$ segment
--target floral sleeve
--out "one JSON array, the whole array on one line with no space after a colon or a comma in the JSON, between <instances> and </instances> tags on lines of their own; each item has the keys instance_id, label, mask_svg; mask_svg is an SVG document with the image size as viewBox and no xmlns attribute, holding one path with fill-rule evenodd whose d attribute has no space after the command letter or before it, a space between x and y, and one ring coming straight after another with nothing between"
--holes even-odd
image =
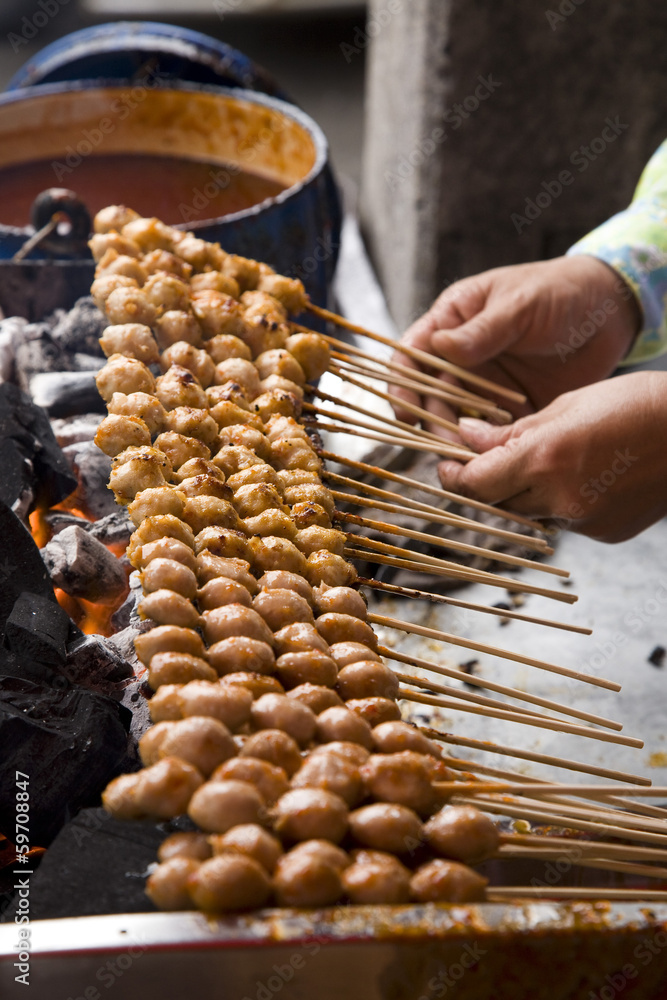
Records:
<instances>
[{"instance_id":1,"label":"floral sleeve","mask_svg":"<svg viewBox=\"0 0 667 1000\"><path fill-rule=\"evenodd\" d=\"M605 262L622 276L636 294L643 313L642 326L632 350L622 363L626 365L647 360L667 351L667 140L654 153L642 174L631 204L627 209L615 215L571 247L567 254L589 254Z\"/></svg>"}]
</instances>

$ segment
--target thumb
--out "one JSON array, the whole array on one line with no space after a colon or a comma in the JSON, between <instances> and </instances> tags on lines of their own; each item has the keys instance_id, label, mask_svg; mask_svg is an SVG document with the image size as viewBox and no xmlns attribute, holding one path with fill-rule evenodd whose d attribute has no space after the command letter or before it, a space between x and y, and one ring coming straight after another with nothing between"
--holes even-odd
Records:
<instances>
[{"instance_id":1,"label":"thumb","mask_svg":"<svg viewBox=\"0 0 667 1000\"><path fill-rule=\"evenodd\" d=\"M463 416L459 421L459 433L462 440L477 452L482 453L506 443L513 434L513 425L496 426L482 420Z\"/></svg>"},{"instance_id":2,"label":"thumb","mask_svg":"<svg viewBox=\"0 0 667 1000\"><path fill-rule=\"evenodd\" d=\"M457 327L437 330L432 333L432 346L436 352L456 364L466 367L473 367L491 359L505 350L519 338L519 333L516 327L516 317L512 317L507 307L484 308L476 315Z\"/></svg>"}]
</instances>

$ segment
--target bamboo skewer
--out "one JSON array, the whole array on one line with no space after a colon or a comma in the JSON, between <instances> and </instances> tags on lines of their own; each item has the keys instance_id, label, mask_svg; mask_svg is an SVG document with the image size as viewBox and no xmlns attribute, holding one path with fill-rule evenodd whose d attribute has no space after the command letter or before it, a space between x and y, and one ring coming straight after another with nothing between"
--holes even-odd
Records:
<instances>
[{"instance_id":1,"label":"bamboo skewer","mask_svg":"<svg viewBox=\"0 0 667 1000\"><path fill-rule=\"evenodd\" d=\"M362 516L340 511L334 515L337 520L347 522L386 534L397 535L417 541L425 542L434 547L446 548L465 553L481 556L492 561L533 569L563 578L569 578L569 572L553 565L540 563L520 556L516 556L467 543L389 523L366 518Z\"/></svg>"},{"instance_id":2,"label":"bamboo skewer","mask_svg":"<svg viewBox=\"0 0 667 1000\"><path fill-rule=\"evenodd\" d=\"M481 522L402 495L334 473L324 470L322 478L337 485L349 486L362 492L370 499L377 499L383 502L386 506L374 505L379 509L385 509L433 522L478 532L500 538L537 551L546 555L553 554L553 550L544 539L501 528L492 527ZM331 491L336 497L347 502L355 502L361 505L362 501L354 495L346 492ZM371 506L365 499L362 504Z\"/></svg>"},{"instance_id":3,"label":"bamboo skewer","mask_svg":"<svg viewBox=\"0 0 667 1000\"><path fill-rule=\"evenodd\" d=\"M503 509L453 493L449 491L423 483L406 476L362 462L338 455L323 448L319 453L322 458L374 475L378 478L396 482L414 489L431 494L443 499L501 517L545 534L553 533L552 529L547 529L538 522Z\"/></svg>"},{"instance_id":4,"label":"bamboo skewer","mask_svg":"<svg viewBox=\"0 0 667 1000\"><path fill-rule=\"evenodd\" d=\"M531 616L509 609L500 608L464 601L447 596L386 583L367 578L360 577L356 580L358 585L382 592L411 599L425 600L467 610L489 614L502 618L506 618L563 630L585 635L591 635L593 630L582 626L578 626L556 620Z\"/></svg>"},{"instance_id":5,"label":"bamboo skewer","mask_svg":"<svg viewBox=\"0 0 667 1000\"><path fill-rule=\"evenodd\" d=\"M558 814L542 808L533 809L523 805L517 806L505 800L501 802L491 799L462 796L456 796L455 799L458 804L478 805L486 811L517 818L533 820L544 823L558 825L564 828L578 829L591 833L601 833L608 836L648 843L667 845L667 833L657 833L641 830L637 830L619 824L615 825L572 817L564 814Z\"/></svg>"},{"instance_id":6,"label":"bamboo skewer","mask_svg":"<svg viewBox=\"0 0 667 1000\"><path fill-rule=\"evenodd\" d=\"M667 786L654 786L632 789L615 785L555 784L529 781L525 783L477 782L433 782L434 786L441 791L462 791L481 794L492 793L504 794L508 793L533 795L540 793L549 796L554 794L598 798L607 793L613 793L624 796L661 797L667 798Z\"/></svg>"},{"instance_id":7,"label":"bamboo skewer","mask_svg":"<svg viewBox=\"0 0 667 1000\"><path fill-rule=\"evenodd\" d=\"M440 391L447 394L453 403L459 407L466 407L495 416L502 423L512 422L512 415L487 398L476 394L453 382L446 382L419 369L415 369L395 361L375 356L357 346L326 334L319 334L331 345L340 349L340 357L350 363L350 356L354 356L356 364L367 363L379 366L384 369L397 372L403 375L405 379ZM311 333L307 327L291 324L299 330ZM331 355L336 356L339 352L334 351Z\"/></svg>"},{"instance_id":8,"label":"bamboo skewer","mask_svg":"<svg viewBox=\"0 0 667 1000\"><path fill-rule=\"evenodd\" d=\"M414 404L402 400L391 393L387 393L359 380L352 376L338 365L330 364L330 371L349 382L353 385L390 403L399 405L404 409L418 417L422 420L426 420L458 436L458 424ZM461 442L460 446L462 450L468 451L474 454L473 450Z\"/></svg>"},{"instance_id":9,"label":"bamboo skewer","mask_svg":"<svg viewBox=\"0 0 667 1000\"><path fill-rule=\"evenodd\" d=\"M303 409L317 417L328 419L375 431L397 433L407 441L417 440L423 443L431 442L437 444L442 442L442 438L420 427L411 425L398 420L391 420L380 415L369 414L361 407L354 407L355 412L360 412L376 421L374 425L349 414L338 411L331 411L311 403L304 402ZM349 405L344 409L353 409ZM389 424L389 428L381 426Z\"/></svg>"},{"instance_id":10,"label":"bamboo skewer","mask_svg":"<svg viewBox=\"0 0 667 1000\"><path fill-rule=\"evenodd\" d=\"M551 835L529 834L501 833L499 853L508 853L519 848L529 850L533 849L536 853L544 849L552 849L556 847L594 856L603 852L609 857L624 858L649 861L654 860L667 862L667 851L660 848L651 848L604 841L590 841Z\"/></svg>"},{"instance_id":11,"label":"bamboo skewer","mask_svg":"<svg viewBox=\"0 0 667 1000\"><path fill-rule=\"evenodd\" d=\"M450 390L450 385L424 373L419 372L419 378L415 377L417 371L388 361L355 358L339 351L332 351L331 356L348 370L356 374L383 381L389 384L408 389L417 394L437 399L465 411L471 411L474 404L474 411L490 417L503 425L512 421L512 415L479 397L474 402L468 398L464 398ZM411 376L400 374L400 370L411 373Z\"/></svg>"},{"instance_id":12,"label":"bamboo skewer","mask_svg":"<svg viewBox=\"0 0 667 1000\"><path fill-rule=\"evenodd\" d=\"M432 739L449 744L464 746L481 751L494 753L504 756L511 756L521 759L544 764L632 784L647 786L651 784L650 780L642 776L601 767L550 755L529 751L525 751L519 748L506 746L488 741L476 740L450 733L444 733L429 726L417 726L416 728ZM446 765L449 760L445 759Z\"/></svg>"},{"instance_id":13,"label":"bamboo skewer","mask_svg":"<svg viewBox=\"0 0 667 1000\"><path fill-rule=\"evenodd\" d=\"M546 815L558 816L566 812L571 824L576 819L593 819L594 821L634 830L667 835L667 822L664 817L656 818L635 815L629 809L609 809L599 805L575 803L568 798L558 796L558 803L551 799L534 799L500 795L496 798L494 794L491 800L499 804L510 804L517 808L537 809ZM482 796L480 802L487 802L487 798ZM459 799L459 795L451 797Z\"/></svg>"},{"instance_id":14,"label":"bamboo skewer","mask_svg":"<svg viewBox=\"0 0 667 1000\"><path fill-rule=\"evenodd\" d=\"M403 439L395 435L391 435L380 432L362 431L356 431L349 427L331 424L325 424L318 420L318 429L332 433L347 434L351 436L360 437L386 444L397 446L403 446ZM440 444L410 442L410 449L437 455L447 458L452 458L458 461L467 461L474 457L474 452L465 452L455 445L448 445L443 438Z\"/></svg>"},{"instance_id":15,"label":"bamboo skewer","mask_svg":"<svg viewBox=\"0 0 667 1000\"><path fill-rule=\"evenodd\" d=\"M398 557L402 568L417 568L420 572L443 571L444 575L473 582L483 583L511 591L536 594L565 603L575 603L578 595L553 590L522 582L487 571L466 567L454 562L372 539L358 533L348 532L348 545L359 545L364 549L369 549L376 553L380 553Z\"/></svg>"},{"instance_id":16,"label":"bamboo skewer","mask_svg":"<svg viewBox=\"0 0 667 1000\"><path fill-rule=\"evenodd\" d=\"M440 665L416 657L412 657L379 645L377 652L388 659L432 672L516 699L588 722L608 728L618 730L622 729L621 724L609 719L568 706L555 701L512 688L497 682L477 677L459 669ZM506 772L502 772L502 777L506 777Z\"/></svg>"},{"instance_id":17,"label":"bamboo skewer","mask_svg":"<svg viewBox=\"0 0 667 1000\"><path fill-rule=\"evenodd\" d=\"M584 682L596 686L614 690L620 690L620 686L603 678L577 671L542 660L509 651L500 647L463 638L440 630L403 621L374 613L369 613L368 618L369 623L392 628L408 633L420 635L424 637L462 646L480 652L511 660Z\"/></svg>"},{"instance_id":18,"label":"bamboo skewer","mask_svg":"<svg viewBox=\"0 0 667 1000\"><path fill-rule=\"evenodd\" d=\"M626 861L585 856L559 851L540 850L534 851L526 851L518 849L511 852L499 852L493 856L501 860L505 858L524 859L547 861L566 861L575 867L606 870L648 878L667 879L667 868L656 866Z\"/></svg>"},{"instance_id":19,"label":"bamboo skewer","mask_svg":"<svg viewBox=\"0 0 667 1000\"><path fill-rule=\"evenodd\" d=\"M525 396L442 359L408 345L398 344L390 339L361 327L330 311L309 302L307 309L322 319L328 320L341 327L389 347L398 352L424 363L429 367L444 371L465 382L472 384L520 404L525 403Z\"/></svg>"},{"instance_id":20,"label":"bamboo skewer","mask_svg":"<svg viewBox=\"0 0 667 1000\"><path fill-rule=\"evenodd\" d=\"M324 429L322 418L330 420L376 433L391 434L394 444L410 449L416 443L423 445L429 444L433 452L444 440L426 432L416 433L412 430L408 431L403 430L398 421L395 429L390 430L381 426L373 425L358 418L341 413L332 413L311 404L304 404L304 409L312 413L313 417L303 417L300 422L306 425L312 425L317 429Z\"/></svg>"},{"instance_id":21,"label":"bamboo skewer","mask_svg":"<svg viewBox=\"0 0 667 1000\"><path fill-rule=\"evenodd\" d=\"M399 428L405 431L405 436L412 436L439 442L443 440L441 436L418 426L406 423L395 418L372 412L365 408L350 401L345 401L338 398L335 404L346 410L350 410L363 416L369 417L376 421L389 425L392 430ZM331 413L311 403L303 403L304 408L331 419L343 419L342 414L337 412ZM322 393L313 388L310 394L319 398L330 395ZM351 420L350 416L345 416L344 420ZM325 401L334 402L333 398Z\"/></svg>"},{"instance_id":22,"label":"bamboo skewer","mask_svg":"<svg viewBox=\"0 0 667 1000\"><path fill-rule=\"evenodd\" d=\"M461 772L470 780L478 773L491 776L503 780L519 783L529 783L534 782L534 778L519 772L507 769L503 769L458 758L447 756L446 761L448 767ZM654 817L664 821L665 815L664 809L637 803L612 794L605 794L600 801L646 816ZM558 782L549 782L544 779L543 783L552 786L556 792L560 786ZM554 795L550 801L556 802L560 800ZM650 780L644 784L650 785ZM628 793L632 795L633 789ZM562 804L566 804L565 799Z\"/></svg>"},{"instance_id":23,"label":"bamboo skewer","mask_svg":"<svg viewBox=\"0 0 667 1000\"><path fill-rule=\"evenodd\" d=\"M399 688L399 698L422 704L431 705L521 724L548 730L582 736L597 740L640 749L645 745L641 740L577 725L534 713L509 710L498 708L491 709L482 705L462 705L454 699L424 694L404 688Z\"/></svg>"},{"instance_id":24,"label":"bamboo skewer","mask_svg":"<svg viewBox=\"0 0 667 1000\"><path fill-rule=\"evenodd\" d=\"M543 595L565 603L574 603L577 599L576 595L565 594L521 584L500 577L496 582L493 574L484 574L480 571L469 570L463 567L455 568L456 564L450 564L440 559L440 565L424 561L417 558L411 559L383 554L376 551L376 546L371 540L359 535L350 535L365 547L358 549L348 544L345 550L346 555L350 558L393 566L401 569L424 572L427 565L429 574L459 580L470 583L479 583L521 593L534 593ZM386 546L391 550L397 547ZM370 553L369 549L375 549Z\"/></svg>"}]
</instances>

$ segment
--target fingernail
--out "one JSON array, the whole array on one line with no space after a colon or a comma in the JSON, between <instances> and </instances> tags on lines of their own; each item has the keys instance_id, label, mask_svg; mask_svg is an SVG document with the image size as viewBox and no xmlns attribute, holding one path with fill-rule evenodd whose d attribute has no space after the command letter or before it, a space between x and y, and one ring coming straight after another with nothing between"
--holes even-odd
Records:
<instances>
[{"instance_id":1,"label":"fingernail","mask_svg":"<svg viewBox=\"0 0 667 1000\"><path fill-rule=\"evenodd\" d=\"M463 431L467 430L474 431L485 425L484 421L476 418L468 417L460 417L459 425Z\"/></svg>"}]
</instances>

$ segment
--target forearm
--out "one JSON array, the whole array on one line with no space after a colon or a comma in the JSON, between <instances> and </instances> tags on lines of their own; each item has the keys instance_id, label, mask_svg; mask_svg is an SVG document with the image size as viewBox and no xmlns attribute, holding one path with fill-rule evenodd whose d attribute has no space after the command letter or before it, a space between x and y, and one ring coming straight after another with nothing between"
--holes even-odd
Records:
<instances>
[{"instance_id":1,"label":"forearm","mask_svg":"<svg viewBox=\"0 0 667 1000\"><path fill-rule=\"evenodd\" d=\"M667 351L667 141L660 146L644 170L631 205L583 238L568 251L568 255L589 254L605 262L622 277L634 294L641 310L641 327L632 349L622 363L627 365L650 359Z\"/></svg>"}]
</instances>

